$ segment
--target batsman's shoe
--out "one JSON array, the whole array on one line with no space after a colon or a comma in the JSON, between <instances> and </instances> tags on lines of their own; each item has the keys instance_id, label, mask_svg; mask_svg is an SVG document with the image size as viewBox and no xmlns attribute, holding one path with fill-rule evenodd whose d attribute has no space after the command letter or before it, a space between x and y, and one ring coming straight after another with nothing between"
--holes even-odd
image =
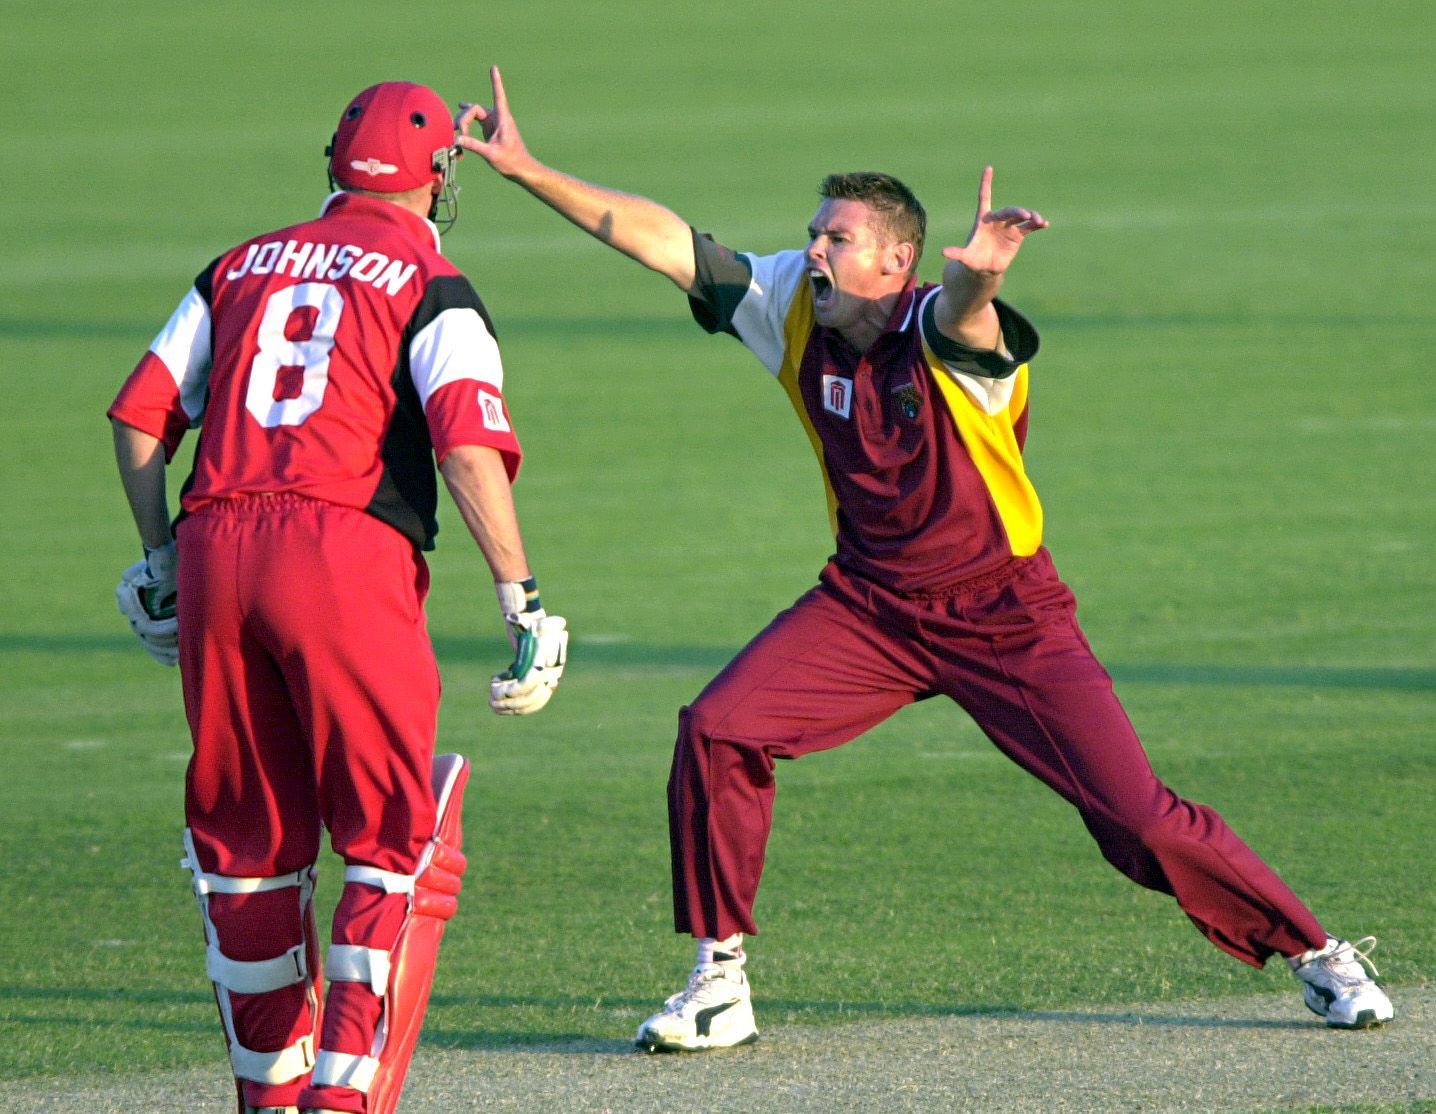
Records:
<instances>
[{"instance_id":1,"label":"batsman's shoe","mask_svg":"<svg viewBox=\"0 0 1436 1114\"><path fill-rule=\"evenodd\" d=\"M1325 946L1288 959L1295 976L1302 981L1305 1004L1315 1013L1325 1018L1328 1026L1345 1029L1361 1029L1381 1025L1393 1019L1394 1009L1388 997L1373 979L1379 973L1368 957L1376 942L1375 936L1367 936L1354 943L1329 937Z\"/></svg>"},{"instance_id":2,"label":"batsman's shoe","mask_svg":"<svg viewBox=\"0 0 1436 1114\"><path fill-rule=\"evenodd\" d=\"M699 1051L743 1045L757 1041L758 1035L752 1009L749 984L739 964L700 964L694 968L684 989L666 1000L663 1009L646 1020L639 1028L634 1044L641 1050L652 1053L665 1052Z\"/></svg>"}]
</instances>

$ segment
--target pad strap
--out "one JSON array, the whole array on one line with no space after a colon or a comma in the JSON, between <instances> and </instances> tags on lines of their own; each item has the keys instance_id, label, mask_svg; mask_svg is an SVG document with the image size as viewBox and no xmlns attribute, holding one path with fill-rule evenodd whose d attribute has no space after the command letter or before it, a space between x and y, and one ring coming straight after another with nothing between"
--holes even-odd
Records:
<instances>
[{"instance_id":1,"label":"pad strap","mask_svg":"<svg viewBox=\"0 0 1436 1114\"><path fill-rule=\"evenodd\" d=\"M381 1064L376 1057L321 1050L314 1066L312 1084L316 1086L337 1086L348 1087L366 1094L369 1090Z\"/></svg>"},{"instance_id":2,"label":"pad strap","mask_svg":"<svg viewBox=\"0 0 1436 1114\"><path fill-rule=\"evenodd\" d=\"M289 874L266 878L225 876L194 871L196 892L202 895L214 893L243 895L271 891L288 887L303 887L308 882L308 869ZM181 866L190 867L189 861L182 861Z\"/></svg>"},{"instance_id":3,"label":"pad strap","mask_svg":"<svg viewBox=\"0 0 1436 1114\"><path fill-rule=\"evenodd\" d=\"M328 950L325 962L325 973L329 980L367 983L374 995L383 997L388 985L391 963L389 951L354 945L332 944Z\"/></svg>"},{"instance_id":4,"label":"pad strap","mask_svg":"<svg viewBox=\"0 0 1436 1114\"><path fill-rule=\"evenodd\" d=\"M267 960L243 961L227 958L214 943L206 949L206 966L209 979L234 993L249 994L260 994L307 981L308 975L304 943L299 943L279 956Z\"/></svg>"},{"instance_id":5,"label":"pad strap","mask_svg":"<svg viewBox=\"0 0 1436 1114\"><path fill-rule=\"evenodd\" d=\"M415 887L415 876L382 870L374 867L363 865L350 865L345 868L344 881L368 885L381 889L387 894L400 893L412 895Z\"/></svg>"},{"instance_id":6,"label":"pad strap","mask_svg":"<svg viewBox=\"0 0 1436 1114\"><path fill-rule=\"evenodd\" d=\"M187 855L179 861L181 868L189 870L193 877L193 885L196 895L201 897L213 893L244 895L271 891L288 887L298 887L312 891L315 872L312 865L290 873L268 877L253 877L231 876L205 872L201 870L191 831L186 827L183 837Z\"/></svg>"},{"instance_id":7,"label":"pad strap","mask_svg":"<svg viewBox=\"0 0 1436 1114\"><path fill-rule=\"evenodd\" d=\"M274 1085L286 1083L302 1076L316 1064L313 1035L306 1034L293 1044L273 1052L259 1052L244 1047L232 1039L230 1045L230 1060L235 1075L242 1079Z\"/></svg>"}]
</instances>

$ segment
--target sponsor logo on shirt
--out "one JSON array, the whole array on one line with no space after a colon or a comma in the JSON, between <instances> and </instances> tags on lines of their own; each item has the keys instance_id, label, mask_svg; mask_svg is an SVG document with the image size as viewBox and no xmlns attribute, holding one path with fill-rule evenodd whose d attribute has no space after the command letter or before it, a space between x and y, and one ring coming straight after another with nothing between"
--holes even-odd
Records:
<instances>
[{"instance_id":1,"label":"sponsor logo on shirt","mask_svg":"<svg viewBox=\"0 0 1436 1114\"><path fill-rule=\"evenodd\" d=\"M505 415L501 401L481 388L477 391L477 401L484 426L491 431L507 433L511 432L511 427Z\"/></svg>"},{"instance_id":2,"label":"sponsor logo on shirt","mask_svg":"<svg viewBox=\"0 0 1436 1114\"><path fill-rule=\"evenodd\" d=\"M823 375L822 380L822 401L824 410L846 419L850 418L852 401L853 380L832 375Z\"/></svg>"}]
</instances>

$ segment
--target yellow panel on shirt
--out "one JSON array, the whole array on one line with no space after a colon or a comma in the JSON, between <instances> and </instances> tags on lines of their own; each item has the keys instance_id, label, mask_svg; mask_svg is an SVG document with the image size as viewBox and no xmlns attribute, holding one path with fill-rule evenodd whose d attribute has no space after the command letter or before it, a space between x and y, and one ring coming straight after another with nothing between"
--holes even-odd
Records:
<instances>
[{"instance_id":1,"label":"yellow panel on shirt","mask_svg":"<svg viewBox=\"0 0 1436 1114\"><path fill-rule=\"evenodd\" d=\"M1029 368L1025 362L1016 370L1009 404L989 415L956 380L925 342L924 351L933 375L971 459L981 474L1004 526L1014 556L1031 556L1042 543L1043 512L1035 490L1025 472L1021 448L1016 435L1016 424L1022 419L1028 400Z\"/></svg>"}]
</instances>

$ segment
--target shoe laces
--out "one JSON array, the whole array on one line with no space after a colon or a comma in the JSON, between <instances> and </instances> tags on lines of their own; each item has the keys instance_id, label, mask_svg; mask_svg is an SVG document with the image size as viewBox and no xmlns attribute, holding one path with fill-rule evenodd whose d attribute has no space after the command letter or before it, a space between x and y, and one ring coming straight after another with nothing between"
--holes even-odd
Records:
<instances>
[{"instance_id":1,"label":"shoe laces","mask_svg":"<svg viewBox=\"0 0 1436 1114\"><path fill-rule=\"evenodd\" d=\"M1343 942L1329 954L1316 960L1332 977L1345 983L1364 982L1379 976L1379 972L1369 957L1378 942L1375 936L1366 936L1354 942Z\"/></svg>"},{"instance_id":2,"label":"shoe laces","mask_svg":"<svg viewBox=\"0 0 1436 1114\"><path fill-rule=\"evenodd\" d=\"M715 980L729 977L727 972L721 964L698 964L690 973L686 986L666 1000L664 1013L680 1013L687 1005L700 998L711 989L712 984Z\"/></svg>"}]
</instances>

